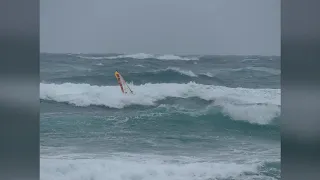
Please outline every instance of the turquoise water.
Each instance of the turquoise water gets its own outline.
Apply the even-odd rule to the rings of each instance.
[[[41,54],[41,81],[40,88],[41,110],[41,179],[126,180],[143,180],[147,179],[172,180],[255,179],[280,179],[280,129],[279,125],[280,107],[280,57],[212,56],[184,56],[139,54],[129,55],[108,54],[104,55],[62,54]],[[120,71],[136,95],[130,96],[122,94],[114,76],[115,69]]]

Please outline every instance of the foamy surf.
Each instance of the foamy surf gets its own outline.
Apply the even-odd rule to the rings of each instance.
[[[118,86],[95,86],[88,84],[75,84],[71,83],[55,84],[40,83],[40,99],[67,103],[78,106],[87,106],[94,105],[105,106],[111,108],[122,108],[133,105],[153,106],[157,105],[157,101],[171,97],[180,98],[185,98],[196,97],[208,101],[213,101],[213,105],[222,108],[224,113],[232,118],[241,120],[246,119],[250,121],[263,124],[267,123],[280,114],[280,89],[258,89],[236,88],[232,88],[220,86],[196,84],[196,83],[191,82],[184,84],[170,83],[150,84],[136,85],[138,86],[131,85],[131,89],[136,93],[133,95],[126,95],[122,94]]]
[[[46,180],[101,180],[144,180],[148,179],[201,180],[267,180],[280,179],[281,172],[280,149],[280,97],[279,76],[278,71],[280,57],[274,57],[276,61],[269,61],[267,56],[258,61],[241,62],[245,56],[213,56],[199,55],[199,61],[172,60],[178,57],[166,57],[162,61],[160,55],[151,55],[160,59],[148,58],[144,59],[126,58],[110,60],[106,58],[120,54],[79,54],[67,55],[45,54],[41,55],[41,78],[40,89],[41,109],[40,117],[41,135],[41,179]],[[136,93],[132,96],[122,94],[113,73],[118,69],[127,81],[136,83],[128,86]],[[89,57],[81,60],[77,55]],[[96,66],[100,62],[104,66]],[[91,56],[100,60],[90,59]],[[260,87],[266,89],[252,89]],[[91,68],[90,72],[85,70]]]
[[[92,56],[83,56],[79,55],[75,57],[77,57],[83,59],[96,60],[100,60],[108,58],[105,56],[100,57]]]
[[[103,159],[65,159],[53,159],[41,158],[41,167],[40,178],[47,180],[68,180],[72,179],[76,180],[105,180],[106,178],[112,180],[135,180],[142,179],[165,180],[185,180],[220,179],[244,179],[249,178],[242,175],[245,173],[254,175],[250,178],[257,176],[258,172],[259,164],[241,164],[225,162],[217,162],[189,161],[180,161],[179,158],[170,158],[173,160],[163,160],[156,158],[149,157],[148,159],[139,156],[130,158],[117,156]]]
[[[195,73],[191,70],[188,70],[177,67],[171,67],[170,65],[170,67],[163,69],[151,71],[157,73],[159,72],[163,72],[172,71],[180,74],[183,75],[191,77],[205,76],[209,78],[211,78],[215,76],[216,73],[217,75],[220,71],[215,72],[215,74],[209,73],[211,72],[201,73]]]
[[[181,57],[181,56],[166,54],[168,55],[156,55],[144,53],[138,53],[136,54],[125,54],[113,56],[92,57],[88,56],[77,56],[77,57],[85,59],[91,59],[95,60],[104,59],[122,59],[126,58],[137,59],[143,60],[144,59],[149,59],[166,60],[178,60],[189,61],[194,60],[192,61],[199,60],[199,58],[193,57]]]

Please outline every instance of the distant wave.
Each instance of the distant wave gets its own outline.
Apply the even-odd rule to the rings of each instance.
[[[184,70],[180,68],[176,67],[168,67],[167,69],[159,70],[156,72],[163,71],[171,71],[178,72],[178,73],[192,77],[197,77],[200,75],[206,76],[211,78],[216,76],[218,74],[224,71],[242,71],[246,70],[255,71],[265,72],[274,75],[280,75],[281,73],[281,71],[277,69],[270,68],[264,67],[249,67],[234,69],[222,69],[218,71],[215,72],[215,74],[213,74],[209,72],[204,73],[196,74],[190,70]]]
[[[94,64],[98,66],[103,66],[103,64],[101,63],[97,63],[99,64]]]
[[[208,77],[212,77],[216,76],[211,73],[207,72],[208,73],[202,73],[200,74]]]
[[[134,66],[139,67],[146,67],[142,65],[140,65],[142,64],[138,64]]]
[[[100,57],[90,56],[85,56],[77,55],[79,56],[75,56],[82,59],[86,59],[97,60],[105,59],[108,57],[104,56]]]
[[[175,82],[177,81],[188,82],[192,80],[197,81],[196,77],[200,77],[203,81],[203,79],[210,80],[216,80],[220,82],[222,80],[215,78],[213,79],[214,76],[210,73],[201,73],[197,74],[190,70],[183,69],[178,67],[166,67],[168,68],[161,69],[138,72],[130,72],[126,74],[131,80],[139,84],[144,82],[140,80],[149,80],[146,82]],[[85,75],[81,74],[73,76],[67,76],[54,78],[50,79],[52,83],[53,82],[66,82],[79,83],[94,82],[98,82],[105,83],[106,81],[111,79],[113,82],[114,78],[113,75],[104,75],[102,72],[101,74]],[[143,65],[138,64],[133,66],[144,68]],[[103,64],[101,63],[96,64],[96,66],[103,66]]]
[[[175,55],[169,55],[171,54],[165,55],[157,55],[142,53],[138,53],[136,54],[119,55],[113,56],[104,56],[100,57],[82,56],[77,56],[77,57],[85,59],[122,59],[126,58],[139,59],[149,59],[166,60],[182,60],[186,61],[193,60],[199,60],[198,58],[194,57],[183,57]]]
[[[264,67],[247,67],[243,68],[231,69],[231,71],[242,71],[246,70],[257,71],[264,72],[275,75],[280,75],[281,73],[281,71],[277,69],[270,68]]]
[[[191,77],[205,76],[210,78],[214,77],[214,75],[208,72],[206,73],[201,73],[197,74],[190,70],[186,70],[178,67],[169,67],[165,69],[163,69],[152,71],[153,73],[166,72],[170,71],[172,72],[179,73],[179,74]],[[146,72],[141,72],[144,73]]]
[[[251,61],[257,61],[261,59],[258,58],[246,58],[242,60],[242,62]]]
[[[151,106],[157,105],[157,102],[171,97],[180,98],[190,98],[194,97],[209,101],[213,101],[213,105],[221,108],[223,113],[237,120],[248,120],[249,122],[265,124],[269,122],[280,115],[280,89],[258,89],[236,88],[232,88],[220,86],[197,84],[193,82],[184,84],[170,83],[134,85],[130,85],[135,94],[136,95],[123,95],[117,86],[95,86],[88,84],[75,84],[71,83],[55,84],[40,83],[40,99],[45,100],[49,100],[57,102],[62,102],[79,106],[88,106],[92,105],[105,106],[111,108],[122,108],[134,105]]]
[[[162,70],[158,70],[155,72],[168,71],[173,71],[181,74],[184,75],[192,77],[197,77],[197,75],[193,72],[190,70],[184,70],[180,68],[176,67],[169,67],[167,68]]]
[[[224,104],[214,103],[205,106],[201,109],[193,109],[184,107],[178,104],[163,104],[159,105],[156,109],[162,109],[161,113],[167,113],[182,114],[194,117],[201,117],[202,120],[206,120],[206,119],[218,121],[217,123],[224,124],[225,127],[229,124],[228,121],[232,120],[244,122],[249,122],[250,124],[269,125],[277,125],[278,123],[275,118],[279,118],[280,112],[280,107],[276,105],[258,105],[256,104],[230,105],[230,102],[225,102]],[[217,107],[222,108],[219,112]],[[159,114],[157,115],[161,116],[164,114]],[[249,129],[250,127],[245,126]]]
[[[275,75],[280,75],[281,73],[281,71],[277,69],[270,68],[264,67],[248,67],[246,68],[250,70],[257,71],[265,72]]]
[[[280,75],[281,73],[281,71],[277,69],[270,68],[264,67],[249,67],[234,69],[221,69],[213,73],[211,72],[201,73],[197,74],[190,70],[184,70],[178,67],[168,67],[168,68],[160,70],[156,70],[155,72],[162,72],[171,71],[176,72],[182,75],[185,75],[191,77],[205,76],[211,78],[216,76],[217,74],[225,72],[236,72],[249,70],[250,71],[258,71],[263,72],[274,75]]]

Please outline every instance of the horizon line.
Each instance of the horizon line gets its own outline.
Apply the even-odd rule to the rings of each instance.
[[[186,56],[266,56],[281,57],[281,53],[280,55],[268,55],[250,54],[184,54],[186,55],[181,54],[165,53],[145,53],[141,52],[137,53],[120,53],[112,52],[114,53],[108,52],[96,52],[86,53],[80,52],[76,53],[68,52],[41,52],[40,50],[40,54],[85,54],[89,55],[98,54],[104,55],[111,54],[123,55],[138,54],[143,54],[160,55],[169,55]]]

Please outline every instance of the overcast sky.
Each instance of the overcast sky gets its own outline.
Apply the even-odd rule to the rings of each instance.
[[[41,52],[76,53],[142,53],[165,54],[209,54],[280,55],[280,0],[40,0],[40,39]]]

